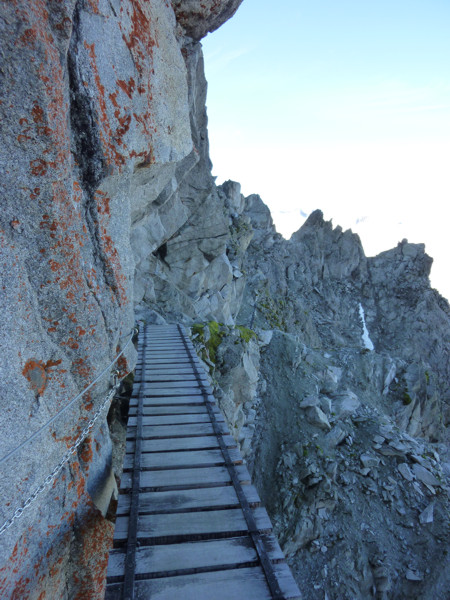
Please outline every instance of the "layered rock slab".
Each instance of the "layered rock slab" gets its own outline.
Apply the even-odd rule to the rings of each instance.
[[[209,32],[213,32],[218,28],[227,20],[234,15],[236,11],[242,2],[242,0],[176,0],[172,3],[179,23],[183,29],[185,34],[197,41],[204,37]]]

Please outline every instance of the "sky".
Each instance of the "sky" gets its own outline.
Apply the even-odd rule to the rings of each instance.
[[[218,184],[230,178],[241,183],[243,195],[258,193],[271,210],[277,230],[289,239],[314,209],[321,208],[327,220],[359,234],[367,257],[396,246],[401,239],[423,244],[434,259],[430,284],[450,299],[450,280],[447,263],[450,256],[450,0],[278,0],[244,0],[234,17],[203,40],[208,91],[207,103],[209,123],[210,154]]]

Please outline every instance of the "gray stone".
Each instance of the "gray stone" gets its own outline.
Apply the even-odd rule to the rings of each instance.
[[[432,502],[421,512],[419,516],[419,520],[421,524],[425,524],[432,523],[434,519],[434,502]]]
[[[385,440],[385,438],[384,437],[379,435],[375,435],[373,438],[374,443],[382,445]]]
[[[319,404],[319,400],[318,396],[310,395],[303,399],[299,404],[300,408],[304,408],[304,409],[318,406]]]
[[[330,447],[335,447],[339,445],[345,438],[348,433],[338,425],[337,425],[332,428],[330,432],[326,434],[325,438],[326,444]]]
[[[197,41],[204,37],[209,32],[213,32],[231,17],[232,17],[242,2],[242,0],[174,0],[172,4],[179,23],[183,29],[185,34]]]
[[[155,311],[150,311],[143,313],[146,315],[144,316],[146,323],[147,323],[159,325],[166,325],[167,323],[165,319]]]
[[[377,592],[386,593],[391,589],[392,584],[389,573],[389,569],[386,566],[382,565],[374,569],[373,574],[376,582],[376,586]]]
[[[418,464],[414,464],[412,468],[415,476],[420,481],[425,484],[433,486],[440,486],[440,482],[429,470]]]
[[[267,236],[273,236],[275,232],[270,211],[259,196],[255,194],[253,194],[245,198],[245,214],[249,216],[251,224],[254,230],[255,235],[254,239],[255,243],[260,243],[262,239],[267,238]]]
[[[292,541],[297,549],[305,546],[311,541],[317,537],[317,526],[315,522],[310,518],[306,518],[302,523],[298,523]]]
[[[337,385],[342,377],[343,372],[341,368],[331,365],[330,364],[327,368],[327,375],[332,382],[333,384]]]
[[[220,185],[220,190],[224,193],[225,197],[225,206],[233,213],[240,215],[244,209],[245,203],[245,199],[241,192],[241,187],[239,183],[229,180]]]
[[[369,468],[376,467],[380,464],[380,459],[372,455],[368,454],[361,454],[360,457],[361,462],[365,468]]]
[[[44,7],[22,1],[1,7],[2,49],[9,86],[2,88],[1,114],[2,182],[2,245],[2,309],[16,318],[2,320],[5,361],[0,368],[2,396],[9,405],[0,455],[41,425],[95,378],[111,361],[127,341],[134,321],[133,300],[144,303],[136,313],[160,324],[170,312],[179,320],[196,317],[196,302],[206,296],[201,315],[229,322],[240,301],[245,282],[234,284],[226,253],[227,221],[210,172],[204,98],[206,91],[200,46],[176,36],[176,19],[170,2],[135,0],[131,3],[64,1]],[[111,459],[111,444],[106,421],[99,423],[80,450],[80,468],[68,470],[56,483],[50,496],[30,510],[2,539],[1,562],[4,566],[18,539],[27,531],[26,557],[20,568],[4,574],[7,585],[1,595],[10,596],[16,582],[35,565],[39,565],[20,593],[34,598],[40,595],[95,597],[94,578],[79,565],[96,568],[96,559],[78,559],[86,537],[85,522],[96,522],[91,498],[105,509],[114,479],[107,467]],[[28,484],[19,485],[21,480],[39,485],[61,458],[62,446],[73,441],[109,390],[109,380],[106,375],[86,401],[81,401],[74,412],[55,423],[54,437],[44,435],[39,463],[20,458],[1,484],[5,520],[27,492]],[[214,29],[234,12],[240,2],[214,2],[207,19],[196,22],[200,2],[178,2],[177,11],[190,12],[186,28]],[[170,250],[178,252],[185,241],[201,272],[185,275],[189,265],[180,264],[181,274]],[[102,545],[111,526],[106,520],[95,533],[97,556],[104,556]],[[132,369],[137,356],[131,344],[120,362],[122,376]],[[64,569],[80,572],[79,581],[66,588]],[[77,551],[69,546],[73,527],[77,527]],[[192,229],[177,233],[191,219],[198,222]],[[46,590],[49,570],[55,579]],[[196,197],[192,197],[190,182],[196,183]],[[186,231],[193,235],[188,241],[182,236]],[[13,388],[16,399],[8,400]],[[45,554],[56,558],[41,560]]]
[[[258,330],[258,338],[262,346],[263,345],[267,345],[269,344],[271,340],[273,335],[273,331],[271,330]]]
[[[408,481],[412,481],[414,478],[414,476],[409,467],[407,463],[400,463],[397,468],[400,473],[403,477],[405,479]]]
[[[337,414],[342,418],[349,416],[353,414],[357,411],[361,404],[357,396],[352,391],[348,390],[345,393],[333,396],[333,407]]]
[[[308,421],[312,424],[317,426],[322,429],[329,430],[332,428],[325,413],[317,406],[313,406],[308,408],[306,413]]]
[[[323,412],[329,417],[332,411],[332,404],[331,399],[326,396],[320,396],[319,399],[319,405]]]
[[[415,570],[409,569],[406,572],[405,576],[407,580],[415,582],[418,582],[423,580],[423,575],[419,572]]]

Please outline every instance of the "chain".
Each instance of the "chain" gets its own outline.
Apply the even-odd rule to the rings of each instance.
[[[92,382],[59,411],[48,421],[37,430],[28,438],[23,441],[16,447],[8,452],[7,454],[0,458],[0,464],[5,462],[22,449],[22,448],[35,439],[64,413],[69,409],[90,389],[106,374],[123,354],[128,346],[132,341],[134,335],[139,331],[136,325],[131,332],[130,338],[121,351],[107,367],[98,375],[96,379]]]
[[[114,384],[112,388],[101,405],[84,428],[74,443],[67,451],[63,457],[53,470],[45,479],[41,485],[28,497],[22,505],[15,510],[13,514],[0,528],[0,535],[2,535],[17,519],[21,517],[24,511],[29,507],[39,494],[52,484],[56,477],[63,467],[77,451],[79,447],[93,428],[97,420],[102,413],[104,409],[112,399],[120,385],[118,378],[118,371],[114,371]]]

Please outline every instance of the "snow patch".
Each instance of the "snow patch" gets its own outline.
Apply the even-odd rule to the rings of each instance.
[[[374,346],[370,338],[368,330],[366,324],[365,319],[365,315],[363,307],[361,303],[359,303],[359,312],[363,327],[362,341],[363,341],[364,348],[372,351],[374,350]]]

